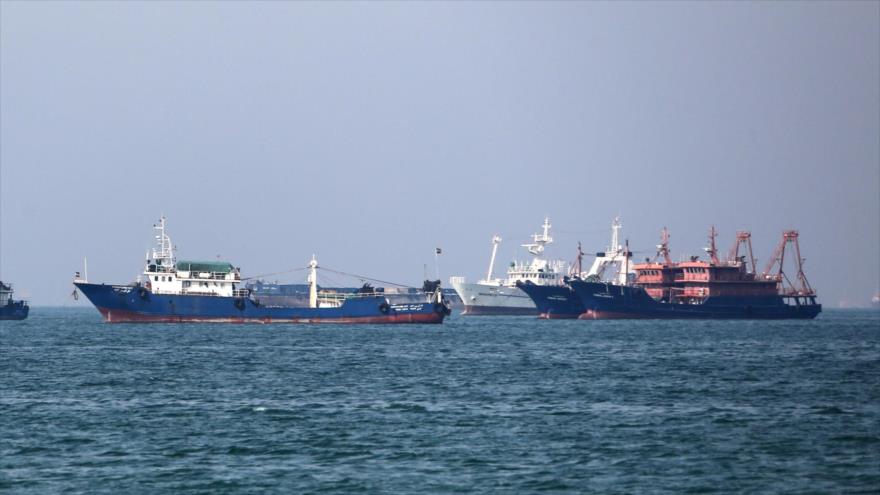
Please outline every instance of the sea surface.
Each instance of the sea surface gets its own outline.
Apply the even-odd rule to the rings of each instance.
[[[103,324],[94,309],[34,308],[25,322],[0,322],[0,493],[54,493],[515,493],[764,492],[780,493],[877,492],[880,488],[880,312],[829,310],[813,321],[541,321],[528,317],[451,317],[444,325],[358,326]]]

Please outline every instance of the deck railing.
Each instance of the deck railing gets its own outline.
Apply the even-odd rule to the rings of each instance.
[[[177,271],[177,278],[184,280],[232,280],[236,281],[240,280],[240,275],[235,272],[208,272],[186,271]],[[234,276],[230,279],[226,278],[231,274]]]
[[[337,301],[341,301],[346,299],[355,298],[377,297],[375,296],[385,297],[385,293],[371,292],[366,293],[354,292],[349,293],[339,292],[318,292],[318,300]]]

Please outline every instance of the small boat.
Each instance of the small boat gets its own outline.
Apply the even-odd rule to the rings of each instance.
[[[26,300],[13,300],[13,290],[12,285],[0,281],[0,320],[22,320],[26,319],[29,313],[29,306]]]

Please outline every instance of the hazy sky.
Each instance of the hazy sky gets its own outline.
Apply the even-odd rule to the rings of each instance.
[[[619,213],[634,250],[652,251],[661,227],[669,226],[674,257],[699,252],[713,223],[725,253],[737,229],[751,229],[760,267],[769,259],[783,228],[799,228],[808,277],[826,306],[865,304],[880,284],[880,2],[483,3],[5,2],[0,3],[0,275],[35,304],[70,304],[71,278],[88,255],[90,280],[113,283],[133,282],[152,243],[151,225],[163,211],[181,258],[224,258],[243,268],[245,276],[304,266],[313,252],[326,267],[419,285],[425,262],[433,273],[433,247],[442,246],[441,275],[484,276],[493,232],[504,236],[499,261],[523,257],[522,244],[548,214],[557,232],[552,254],[571,259],[578,239],[589,252],[605,247],[610,219]],[[278,277],[280,281],[302,281],[302,274]]]

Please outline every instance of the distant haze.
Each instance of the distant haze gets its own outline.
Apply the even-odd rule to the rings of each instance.
[[[440,275],[485,276],[493,233],[503,236],[497,272],[512,258],[525,258],[521,245],[548,214],[556,232],[551,255],[570,260],[580,239],[589,253],[605,248],[611,218],[621,214],[625,235],[640,257],[652,255],[661,227],[670,228],[672,255],[699,254],[713,223],[725,254],[737,229],[751,229],[760,268],[769,258],[784,228],[798,228],[808,277],[826,306],[865,305],[880,285],[880,2],[649,2],[311,3],[289,2],[4,2],[0,3],[0,276],[34,304],[70,305],[71,279],[87,255],[92,282],[133,282],[152,243],[151,226],[164,211],[180,258],[229,259],[248,276],[304,266],[314,252],[320,263],[336,269],[414,285],[434,272],[434,248],[440,246]],[[302,273],[269,277],[285,281],[304,281]]]

